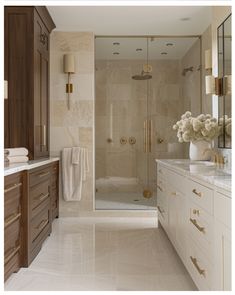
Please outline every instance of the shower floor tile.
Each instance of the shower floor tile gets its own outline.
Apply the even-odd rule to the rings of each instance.
[[[161,227],[156,229],[156,218],[125,218],[121,220],[117,218],[59,218],[53,222],[53,230],[51,235],[44,243],[41,251],[28,268],[22,268],[19,272],[12,275],[5,284],[5,291],[116,291],[147,291],[170,290],[174,291],[197,290],[187,271]]]
[[[101,193],[97,192],[95,198],[95,205],[96,209],[101,210],[156,210],[156,198],[154,197],[147,199],[142,196],[141,193],[137,192],[103,192]]]

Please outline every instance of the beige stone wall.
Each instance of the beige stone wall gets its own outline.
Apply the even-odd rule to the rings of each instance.
[[[94,37],[93,33],[70,32],[64,32],[54,31],[51,35],[51,50],[50,57],[51,61],[50,68],[50,135],[50,152],[51,156],[60,156],[61,152],[64,147],[81,146],[87,147],[89,151],[89,166],[90,170],[87,181],[84,184],[82,200],[79,202],[64,202],[61,193],[60,200],[60,216],[78,216],[86,214],[87,211],[93,211],[93,150],[94,144],[93,140],[94,106]],[[71,53],[75,55],[76,73],[72,75],[72,82],[74,87],[74,91],[71,95],[71,110],[67,109],[67,95],[65,92],[65,86],[67,82],[67,76],[63,72],[63,55],[67,53]],[[60,181],[60,192],[62,191]]]

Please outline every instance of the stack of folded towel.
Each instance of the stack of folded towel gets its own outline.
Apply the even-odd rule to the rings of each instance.
[[[28,162],[29,158],[28,157],[28,150],[25,148],[6,148],[8,149],[4,149],[4,163],[5,165],[15,163],[23,163]]]

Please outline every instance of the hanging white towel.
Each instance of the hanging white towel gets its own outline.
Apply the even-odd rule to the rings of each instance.
[[[87,148],[76,147],[72,148],[64,148],[62,154],[62,166],[63,188],[63,193],[65,201],[80,201],[82,196],[82,183],[86,180],[86,176],[89,171],[88,158],[88,153]]]
[[[27,156],[28,154],[28,150],[26,148],[22,147],[20,148],[10,148],[4,149],[4,155],[7,156]]]

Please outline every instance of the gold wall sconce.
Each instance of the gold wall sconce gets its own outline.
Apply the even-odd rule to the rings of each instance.
[[[70,109],[70,94],[73,93],[73,84],[70,82],[71,74],[74,74],[75,72],[75,59],[74,55],[70,54],[65,54],[64,57],[64,73],[68,74],[68,83],[66,85],[66,92],[68,95],[68,109]]]

